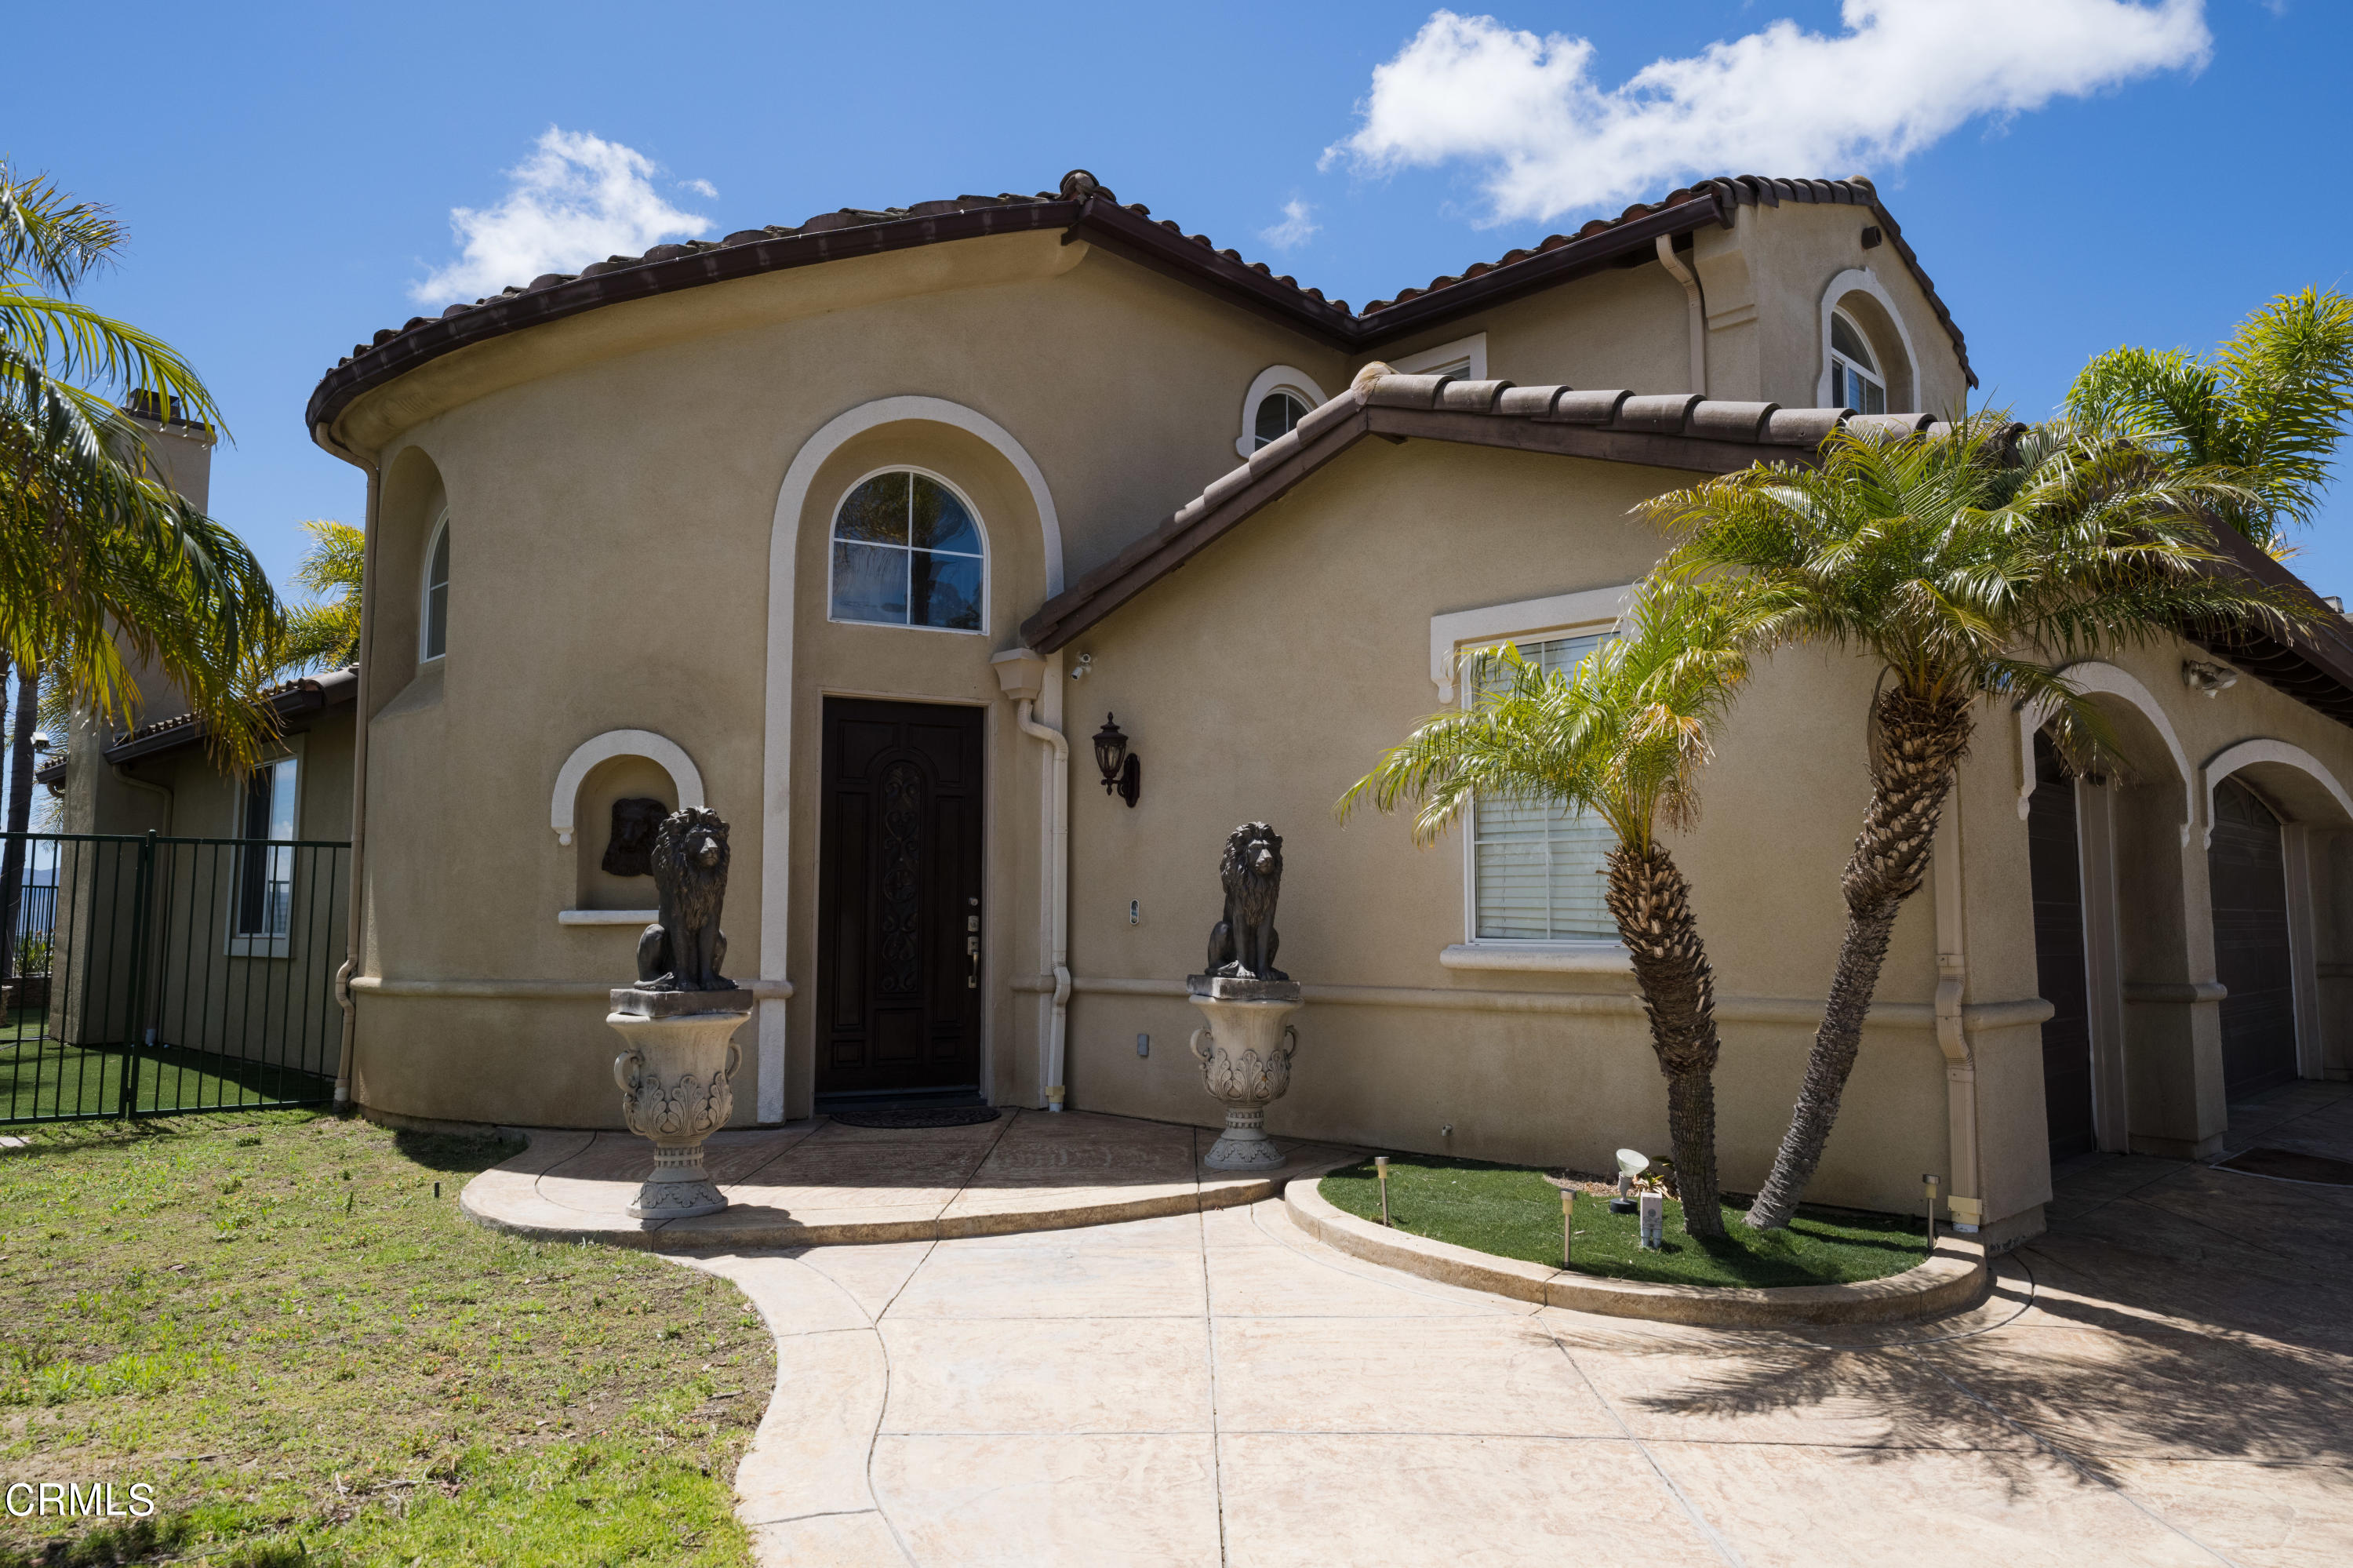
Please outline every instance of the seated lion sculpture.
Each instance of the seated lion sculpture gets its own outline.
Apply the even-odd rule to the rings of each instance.
[[[664,818],[655,836],[650,860],[657,893],[658,922],[646,927],[638,948],[638,989],[651,991],[712,991],[734,989],[720,971],[727,943],[719,926],[730,862],[727,825],[713,810],[690,806]]]
[[[1234,829],[1226,842],[1219,868],[1225,896],[1223,916],[1209,935],[1208,974],[1229,978],[1282,981],[1290,978],[1273,965],[1279,943],[1274,919],[1282,870],[1282,839],[1265,822],[1246,822]]]

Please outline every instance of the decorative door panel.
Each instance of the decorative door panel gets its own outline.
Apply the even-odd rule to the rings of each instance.
[[[819,891],[818,1093],[834,1094],[977,1086],[979,1074],[982,773],[982,709],[828,698],[824,712]]]

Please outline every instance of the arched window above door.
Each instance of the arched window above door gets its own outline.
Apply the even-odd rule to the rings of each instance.
[[[830,616],[833,620],[974,632],[983,631],[986,576],[985,535],[976,512],[965,498],[936,476],[913,470],[893,470],[868,476],[848,491],[836,513],[831,539]]]

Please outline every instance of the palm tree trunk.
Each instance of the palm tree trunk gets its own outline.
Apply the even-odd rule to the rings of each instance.
[[[1716,1176],[1712,1072],[1720,1050],[1714,1015],[1713,976],[1690,905],[1687,884],[1667,851],[1654,843],[1639,853],[1620,844],[1609,853],[1606,901],[1631,959],[1662,1070],[1669,1083],[1669,1132],[1687,1234],[1718,1238],[1724,1234]]]
[[[0,853],[0,980],[13,978],[26,855],[23,835],[28,829],[32,795],[35,756],[31,741],[38,722],[40,676],[37,668],[26,667],[18,671],[18,689],[9,755],[9,778],[5,825],[9,837]],[[0,687],[5,687],[5,665],[0,665]]]
[[[1823,1022],[1817,1033],[1789,1124],[1769,1176],[1744,1220],[1753,1229],[1786,1226],[1822,1158],[1858,1049],[1895,918],[1903,905],[1925,882],[1942,811],[1974,728],[1973,704],[1968,697],[1916,694],[1898,684],[1883,693],[1875,706],[1876,731],[1872,748],[1873,791],[1841,883],[1849,918],[1831,984]]]

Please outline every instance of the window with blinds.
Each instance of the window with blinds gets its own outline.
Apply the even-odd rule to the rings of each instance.
[[[1599,816],[1556,805],[1492,800],[1482,795],[1473,804],[1471,855],[1474,938],[1482,941],[1615,940],[1618,933],[1604,904],[1605,856],[1616,841]],[[1548,672],[1569,669],[1609,635],[1599,633],[1519,643],[1522,659]]]

